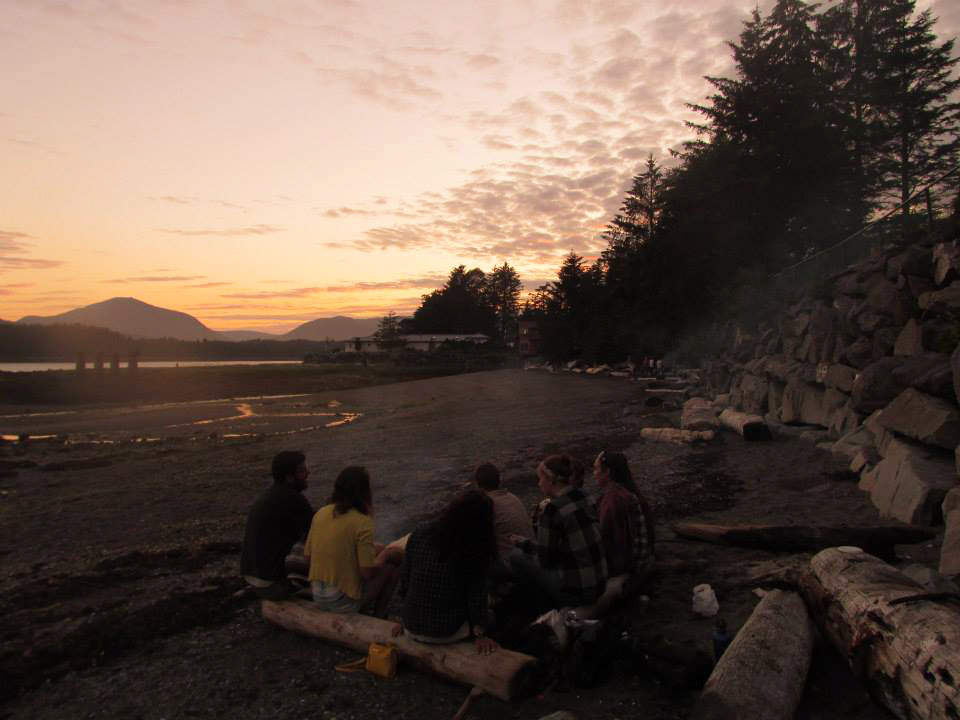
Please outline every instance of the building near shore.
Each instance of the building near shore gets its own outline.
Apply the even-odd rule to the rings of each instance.
[[[437,348],[445,342],[456,343],[471,343],[475,345],[480,345],[488,343],[490,339],[486,334],[474,333],[476,334],[406,334],[400,336],[404,349],[419,351],[431,351]],[[344,342],[343,352],[377,352],[381,351],[374,336],[352,338]]]
[[[537,355],[539,351],[540,340],[539,327],[536,320],[521,318],[518,323],[519,349],[520,355],[525,357],[530,356]]]

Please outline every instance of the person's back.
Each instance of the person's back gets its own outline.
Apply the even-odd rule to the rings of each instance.
[[[293,545],[304,537],[310,525],[314,510],[301,492],[307,487],[306,479],[309,474],[302,453],[291,451],[280,452],[274,459],[273,466],[274,483],[256,500],[248,514],[241,556],[241,573],[254,590],[264,590],[275,585],[279,587],[285,584],[286,574],[285,560]]]
[[[373,523],[370,517],[352,508],[343,513],[335,514],[336,505],[328,504],[318,510],[311,525],[305,549],[309,562],[309,579],[312,584],[320,583],[338,588],[341,592],[359,603],[363,596],[363,587],[360,574],[360,568],[374,567],[376,558],[373,540]]]
[[[644,575],[652,559],[653,549],[648,519],[639,498],[627,489],[615,483],[611,483],[602,496],[599,505],[599,523],[610,576],[614,577],[623,574]]]
[[[603,593],[608,574],[605,555],[594,504],[582,489],[573,487],[566,491],[553,496],[544,508],[539,524],[537,541],[539,561],[544,570],[559,572],[561,577],[560,596],[565,603],[578,605],[592,603]]]
[[[460,494],[432,521],[421,524],[409,537],[400,574],[399,593],[403,596],[402,629],[416,641],[433,643],[449,643],[464,639],[472,633],[476,639],[478,652],[485,654],[495,649],[497,644],[486,636],[487,612],[487,573],[496,552],[493,528],[493,505],[488,496],[479,490],[471,490]]]

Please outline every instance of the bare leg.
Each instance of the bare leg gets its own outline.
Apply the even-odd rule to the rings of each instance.
[[[366,586],[365,596],[360,608],[361,612],[372,610],[376,617],[385,617],[387,608],[392,597],[399,575],[399,567],[389,563],[378,565],[378,571],[376,575],[367,581]]]

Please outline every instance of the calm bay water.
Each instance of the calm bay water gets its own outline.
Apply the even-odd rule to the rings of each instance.
[[[229,361],[142,361],[138,363],[139,367],[154,368],[195,367],[233,366],[244,365],[294,365],[301,364],[301,361],[290,361],[258,360],[246,361],[235,360]],[[68,362],[31,362],[27,363],[0,363],[0,372],[28,372],[54,370],[73,370],[76,363]],[[121,361],[121,368],[126,369],[127,363]],[[87,371],[93,370],[92,365],[88,362]],[[104,370],[109,372],[109,367],[105,366]]]

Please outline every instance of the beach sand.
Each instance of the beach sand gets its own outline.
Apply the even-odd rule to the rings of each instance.
[[[44,416],[7,408],[1,432],[53,435],[52,439],[0,444],[0,604],[2,717],[25,718],[335,717],[340,718],[450,718],[469,690],[408,669],[390,682],[363,673],[339,675],[333,665],[357,657],[347,650],[287,632],[260,620],[257,603],[231,597],[243,584],[237,574],[245,515],[252,501],[269,483],[269,461],[279,449],[303,449],[312,472],[307,496],[316,508],[323,504],[338,470],[349,464],[365,464],[372,476],[378,541],[403,535],[464,485],[478,462],[491,461],[503,468],[505,485],[531,506],[538,500],[534,468],[547,453],[570,450],[588,464],[600,449],[624,451],[657,516],[658,557],[665,569],[634,622],[637,644],[669,641],[692,652],[709,653],[712,619],[698,618],[689,610],[693,585],[713,584],[726,622],[734,631],[745,621],[757,600],[750,574],[780,562],[786,556],[696,543],[676,538],[669,526],[679,519],[735,523],[878,524],[877,514],[841,461],[801,440],[782,438],[750,445],[731,433],[702,448],[656,444],[639,440],[640,427],[676,425],[676,407],[648,407],[640,385],[622,379],[504,370],[281,398],[109,408],[43,408]],[[537,718],[564,707],[584,717],[684,718],[697,694],[670,682],[670,673],[641,652],[618,666],[610,680],[597,688],[545,693],[512,706],[482,697],[470,713],[476,718]],[[836,655],[821,648],[798,717],[886,718],[852,679]],[[908,548],[914,560],[934,557],[934,548]]]

